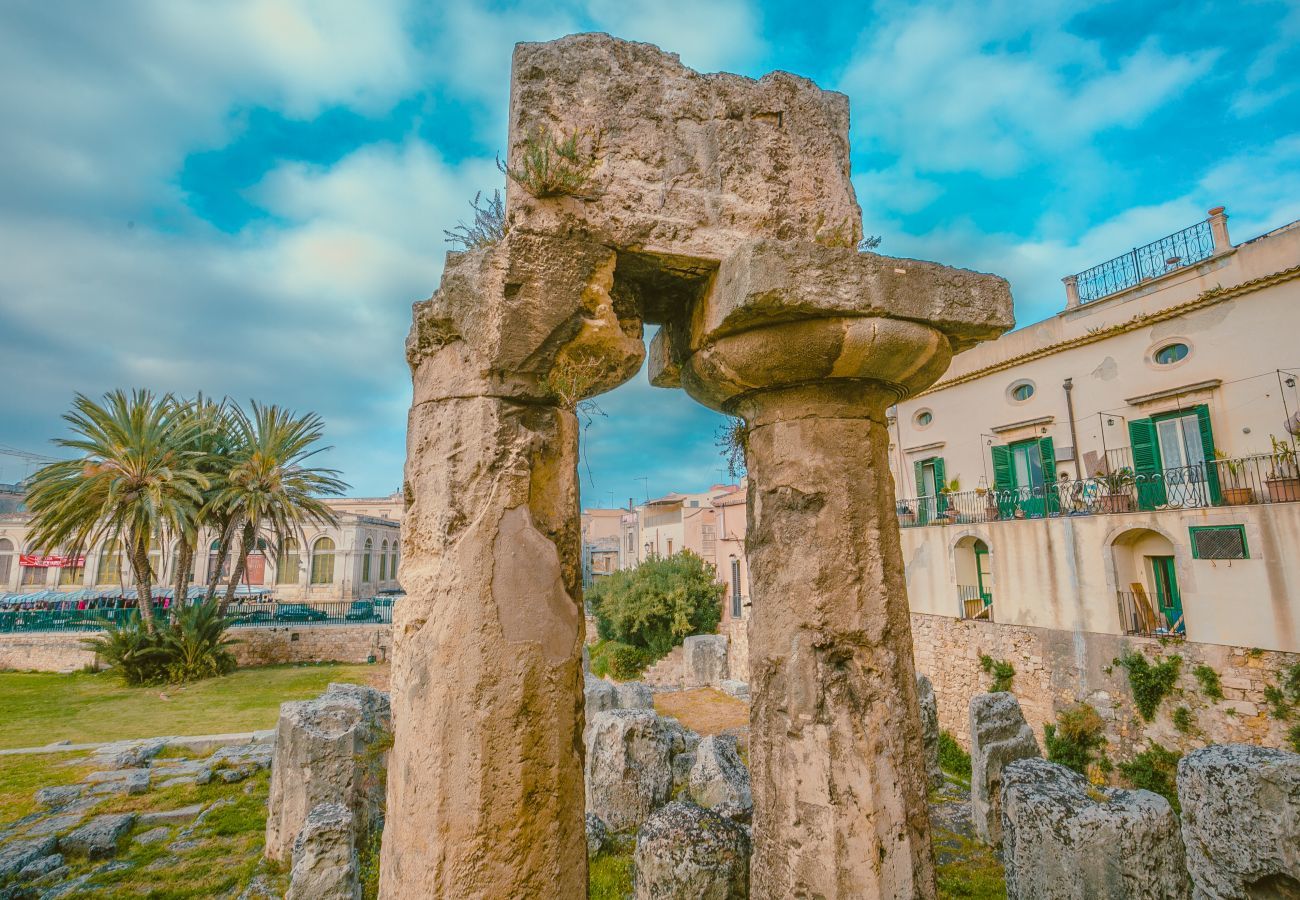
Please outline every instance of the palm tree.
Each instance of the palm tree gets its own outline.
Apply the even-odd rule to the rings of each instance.
[[[221,609],[223,616],[244,574],[248,554],[253,550],[258,533],[269,532],[273,537],[276,553],[285,540],[300,534],[305,523],[333,524],[337,521],[331,509],[319,497],[340,494],[347,488],[336,470],[304,466],[304,462],[327,447],[314,447],[323,434],[323,421],[314,413],[298,416],[283,407],[261,405],[253,400],[251,416],[236,408],[232,414],[236,435],[236,448],[223,475],[222,486],[211,501],[212,508],[230,516],[230,535],[239,534],[237,553]]]
[[[138,389],[129,394],[119,389],[106,394],[101,404],[77,393],[72,411],[63,416],[74,437],[57,439],[55,443],[81,455],[43,467],[34,476],[25,502],[33,514],[30,534],[35,545],[88,547],[103,539],[123,542],[135,580],[140,616],[150,634],[155,630],[152,600],[153,575],[149,554],[160,536],[170,532],[181,534],[192,528],[207,480],[198,467],[198,454],[189,448],[197,424],[188,416],[179,414],[177,400],[169,394],[158,397],[148,390]]]

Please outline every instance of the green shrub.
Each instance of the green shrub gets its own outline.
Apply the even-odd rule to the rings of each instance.
[[[1177,795],[1176,784],[1177,764],[1182,754],[1168,749],[1152,741],[1149,748],[1128,761],[1119,764],[1120,772],[1133,787],[1148,790],[1165,797],[1170,803],[1176,813],[1180,813],[1180,806]]]
[[[1189,708],[1185,706],[1178,706],[1173,712],[1172,717],[1172,721],[1176,730],[1183,734],[1187,734],[1193,731],[1195,726],[1195,722],[1194,717]]]
[[[150,634],[143,625],[137,612],[119,624],[104,622],[102,633],[82,640],[82,644],[102,658],[123,680],[127,685],[136,686],[165,681],[169,659],[161,645],[159,633]]]
[[[1224,698],[1218,673],[1208,665],[1200,664],[1193,669],[1193,674],[1201,685],[1202,690],[1207,697],[1216,702]]]
[[[1015,674],[1015,669],[1008,660],[995,660],[987,654],[982,654],[980,658],[981,666],[986,673],[992,674],[994,679],[989,688],[989,692],[1008,692],[1012,690],[1012,684]]]
[[[371,827],[367,833],[363,835],[358,850],[358,870],[363,900],[377,900],[379,893],[379,882],[382,839],[382,827]]]
[[[1300,753],[1300,725],[1293,725],[1288,731],[1287,736],[1287,740],[1295,753]]]
[[[1044,736],[1049,760],[1066,766],[1082,774],[1086,774],[1089,765],[1098,760],[1097,752],[1105,745],[1104,723],[1094,707],[1084,702],[1074,707],[1057,713],[1057,723],[1044,725]]]
[[[236,668],[236,660],[227,648],[236,641],[227,638],[226,630],[230,620],[219,613],[219,600],[215,599],[188,605],[176,611],[174,621],[151,634],[144,628],[138,615],[132,615],[122,624],[105,623],[102,633],[83,640],[83,644],[109,663],[126,684],[134,686],[166,682],[181,683],[229,673]]]
[[[1284,721],[1289,719],[1291,714],[1291,707],[1282,689],[1274,685],[1269,685],[1264,688],[1263,696],[1265,701],[1268,705],[1270,714],[1273,718]]]
[[[596,621],[600,638],[616,641],[649,651],[653,660],[662,657],[687,636],[715,631],[721,616],[721,603],[726,586],[716,580],[714,569],[698,556],[687,550],[668,557],[652,557],[634,568],[613,573],[598,580],[588,592],[588,602]]]
[[[945,730],[940,732],[939,741],[939,759],[941,768],[948,773],[966,780],[971,779],[972,767],[970,754],[964,751],[953,735]]]
[[[1176,654],[1152,664],[1141,652],[1128,652],[1116,662],[1126,669],[1135,704],[1144,721],[1152,721],[1163,698],[1173,690],[1181,667],[1182,658]]]
[[[517,158],[519,164],[517,168],[497,160],[499,170],[517,183],[533,196],[539,199],[566,196],[582,197],[587,194],[601,151],[601,135],[591,131],[573,131],[558,139],[547,127],[539,125],[521,144]]]
[[[590,647],[591,671],[598,678],[612,677],[618,680],[632,680],[637,678],[645,668],[658,658],[647,651],[618,641],[600,641]]]

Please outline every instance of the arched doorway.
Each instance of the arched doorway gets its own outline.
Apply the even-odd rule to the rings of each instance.
[[[1150,636],[1181,636],[1185,634],[1185,621],[1180,587],[1177,574],[1177,559],[1174,545],[1167,537],[1151,529],[1137,528],[1121,533],[1112,543],[1111,549],[1122,633]]]
[[[986,542],[974,536],[966,536],[959,540],[953,549],[961,617],[967,619],[978,619],[993,620],[993,584],[990,551]]]

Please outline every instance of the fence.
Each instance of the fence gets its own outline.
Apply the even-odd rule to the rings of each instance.
[[[1089,302],[1125,290],[1153,277],[1202,261],[1212,255],[1214,248],[1213,234],[1208,219],[1143,246],[1077,274],[1076,278],[1080,301]]]
[[[392,623],[393,600],[386,598],[377,598],[373,600],[310,602],[266,602],[234,604],[228,609],[232,628],[289,626],[294,625],[340,625],[347,624]],[[122,625],[137,614],[134,608],[124,607],[76,609],[70,601],[56,601],[42,608],[17,608],[0,610],[0,632],[61,631],[100,631],[105,624]],[[155,604],[155,615],[159,621],[166,621],[170,610]]]
[[[958,596],[962,619],[976,619],[992,621],[992,596],[985,592],[981,592],[977,585],[958,585]]]
[[[1284,453],[1223,460],[1135,475],[1125,469],[1089,479],[1053,481],[1039,487],[951,492],[935,496],[898,500],[897,513],[900,527],[992,522],[1000,520],[1123,513],[1161,509],[1187,509],[1300,501],[1300,476],[1293,457]]]
[[[1185,633],[1185,624],[1182,612],[1170,597],[1161,594],[1156,596],[1154,605],[1148,594],[1126,591],[1117,591],[1121,625],[1124,634],[1157,637],[1182,638]]]

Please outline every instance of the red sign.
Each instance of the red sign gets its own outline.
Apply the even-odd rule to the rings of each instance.
[[[66,567],[81,568],[85,566],[85,556],[72,557],[68,556],[45,556],[30,554],[23,554],[19,556],[19,566],[33,568],[62,568]]]

